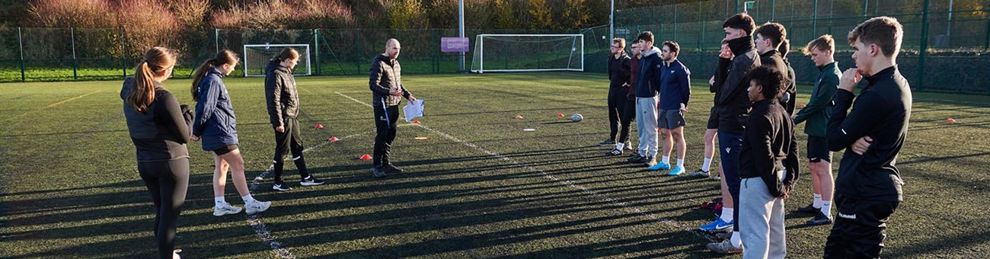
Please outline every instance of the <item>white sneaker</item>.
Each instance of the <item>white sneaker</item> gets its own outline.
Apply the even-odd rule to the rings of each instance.
[[[220,216],[240,213],[242,210],[242,208],[233,206],[228,203],[224,203],[224,204],[219,206],[215,206],[214,209],[213,215],[216,216]]]
[[[250,204],[245,204],[246,212],[248,214],[254,214],[266,211],[270,206],[272,202],[268,201],[263,202],[261,201],[256,201]]]
[[[174,251],[173,249],[173,254],[172,258],[175,259],[181,259],[181,258],[178,253],[182,252],[182,250],[180,249],[175,249]]]

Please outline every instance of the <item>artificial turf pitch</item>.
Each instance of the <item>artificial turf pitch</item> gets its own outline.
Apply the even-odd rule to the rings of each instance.
[[[253,195],[260,200],[274,201],[271,209],[250,220],[244,214],[212,217],[212,157],[196,142],[190,143],[192,174],[184,212],[180,218],[177,245],[188,258],[219,257],[256,258],[287,256],[380,258],[385,257],[713,257],[703,248],[707,240],[690,230],[714,218],[712,214],[695,208],[719,193],[716,180],[663,176],[626,163],[624,158],[603,156],[610,149],[596,144],[608,136],[605,95],[607,84],[604,74],[540,73],[532,74],[442,75],[406,75],[404,83],[417,97],[426,100],[426,115],[419,126],[401,122],[393,152],[393,161],[408,172],[374,180],[368,171],[371,162],[355,159],[371,152],[374,134],[367,77],[298,77],[307,164],[316,176],[329,181],[325,186],[299,187],[294,166],[287,162],[287,180],[296,186],[288,193],[269,192],[270,182],[262,183]],[[121,114],[120,81],[0,83],[0,257],[152,257],[156,250],[152,236],[153,212],[150,197],[135,169],[134,149]],[[905,182],[905,199],[890,221],[885,257],[984,257],[990,250],[990,230],[987,226],[988,175],[990,132],[990,97],[917,93],[907,142],[897,162]],[[265,109],[262,78],[229,78],[227,83],[237,115],[240,144],[250,179],[265,170],[271,162],[273,135]],[[807,217],[789,212],[810,202],[810,178],[803,160],[801,178],[792,198],[787,201],[788,254],[796,258],[820,257],[829,226],[804,227]],[[688,170],[693,172],[701,161],[703,131],[713,95],[696,85],[687,115]],[[168,80],[165,85],[185,103],[191,103],[188,80]],[[584,122],[573,123],[557,117],[557,113],[583,113]],[[226,199],[238,207],[243,204],[229,182]],[[807,101],[809,86],[803,86],[799,104]],[[800,150],[804,152],[805,134],[799,134]],[[317,122],[328,126],[322,130],[313,127]]]

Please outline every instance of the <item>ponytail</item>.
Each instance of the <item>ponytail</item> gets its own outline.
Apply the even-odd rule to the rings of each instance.
[[[290,47],[286,48],[284,48],[279,54],[272,58],[277,62],[281,62],[287,60],[291,60],[298,59],[300,56],[299,52],[295,49]]]
[[[193,74],[193,79],[191,89],[191,94],[194,101],[198,101],[198,92],[199,84],[209,71],[209,70],[226,64],[235,65],[239,60],[236,54],[229,50],[225,49],[220,52],[214,57],[202,63]]]
[[[137,112],[145,112],[155,99],[155,87],[158,77],[167,77],[166,71],[172,68],[175,63],[175,54],[172,50],[161,47],[155,47],[145,52],[143,61],[135,68],[134,77],[134,88],[127,97],[127,101]]]

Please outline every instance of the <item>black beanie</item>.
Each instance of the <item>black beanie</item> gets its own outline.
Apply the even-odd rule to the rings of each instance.
[[[723,28],[727,27],[732,28],[745,30],[748,35],[751,35],[756,26],[754,21],[752,17],[747,14],[743,13],[739,13],[727,19],[723,24]]]

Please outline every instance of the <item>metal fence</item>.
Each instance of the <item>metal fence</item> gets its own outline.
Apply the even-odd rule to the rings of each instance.
[[[760,24],[771,21],[783,24],[787,29],[792,48],[788,57],[797,74],[799,82],[810,84],[817,74],[814,64],[800,53],[800,47],[823,34],[833,34],[837,42],[836,59],[844,70],[852,65],[850,48],[844,39],[850,29],[868,18],[878,16],[893,16],[902,23],[905,31],[901,54],[898,59],[898,66],[915,90],[926,91],[990,94],[990,28],[990,0],[944,0],[938,1],[916,0],[897,1],[893,0],[759,0],[755,1],[703,0],[658,6],[618,9],[615,18],[615,36],[633,39],[639,32],[648,30],[654,33],[658,41],[669,40],[677,41],[683,50],[679,58],[691,68],[696,79],[707,79],[715,69],[717,51],[724,34],[720,25],[729,16],[745,11]]]
[[[174,76],[181,78],[190,76],[197,65],[210,58],[221,49],[229,49],[240,53],[244,44],[309,44],[313,55],[313,75],[354,75],[367,74],[372,59],[384,50],[385,41],[389,38],[398,38],[404,46],[401,59],[405,73],[453,73],[462,72],[459,67],[460,57],[458,53],[443,53],[440,49],[442,37],[457,37],[456,29],[424,29],[402,30],[378,29],[350,29],[238,30],[215,29],[196,31],[185,31],[177,35],[167,37],[149,38],[145,35],[131,35],[123,28],[110,29],[54,28],[0,28],[0,82],[119,79],[133,74],[133,67],[141,58],[141,52],[149,46],[164,46],[180,50]],[[482,33],[575,33],[573,31],[525,30],[476,30],[466,30],[466,35],[473,43],[475,35]],[[608,32],[607,26],[594,29],[585,29],[580,31],[597,32],[599,39]],[[469,52],[466,56],[466,65],[470,66],[472,56]],[[604,45],[588,46],[587,50],[608,47]]]
[[[745,10],[760,23],[768,21],[780,22],[787,27],[792,50],[788,57],[801,83],[811,83],[817,73],[813,63],[799,52],[801,46],[822,34],[834,34],[838,42],[836,57],[843,69],[852,65],[849,49],[842,39],[851,28],[867,18],[882,15],[896,17],[904,26],[905,32],[899,66],[915,90],[929,91],[990,94],[990,8],[990,0],[758,0],[754,1],[728,0],[678,1],[674,4],[646,7],[625,8],[629,1],[618,0],[615,21],[615,36],[631,40],[641,31],[652,30],[659,41],[671,39],[680,43],[682,50],[680,59],[691,68],[696,79],[706,80],[716,66],[716,53],[723,36],[721,25],[725,18]],[[313,75],[361,75],[367,73],[371,59],[383,51],[385,39],[397,37],[403,44],[402,62],[405,73],[459,73],[460,55],[440,52],[440,38],[457,36],[456,29],[345,29],[237,30],[215,29],[187,30],[171,35],[155,37],[122,28],[0,28],[0,82],[117,79],[130,75],[143,50],[150,46],[159,45],[179,49],[180,57],[175,77],[188,77],[196,65],[225,48],[240,52],[244,44],[309,44],[313,52]],[[585,72],[602,73],[606,70],[610,31],[609,24],[576,30],[501,30],[468,28],[466,35],[474,43],[475,35],[482,33],[580,33],[585,35]],[[467,53],[465,62],[469,66],[474,55]]]

